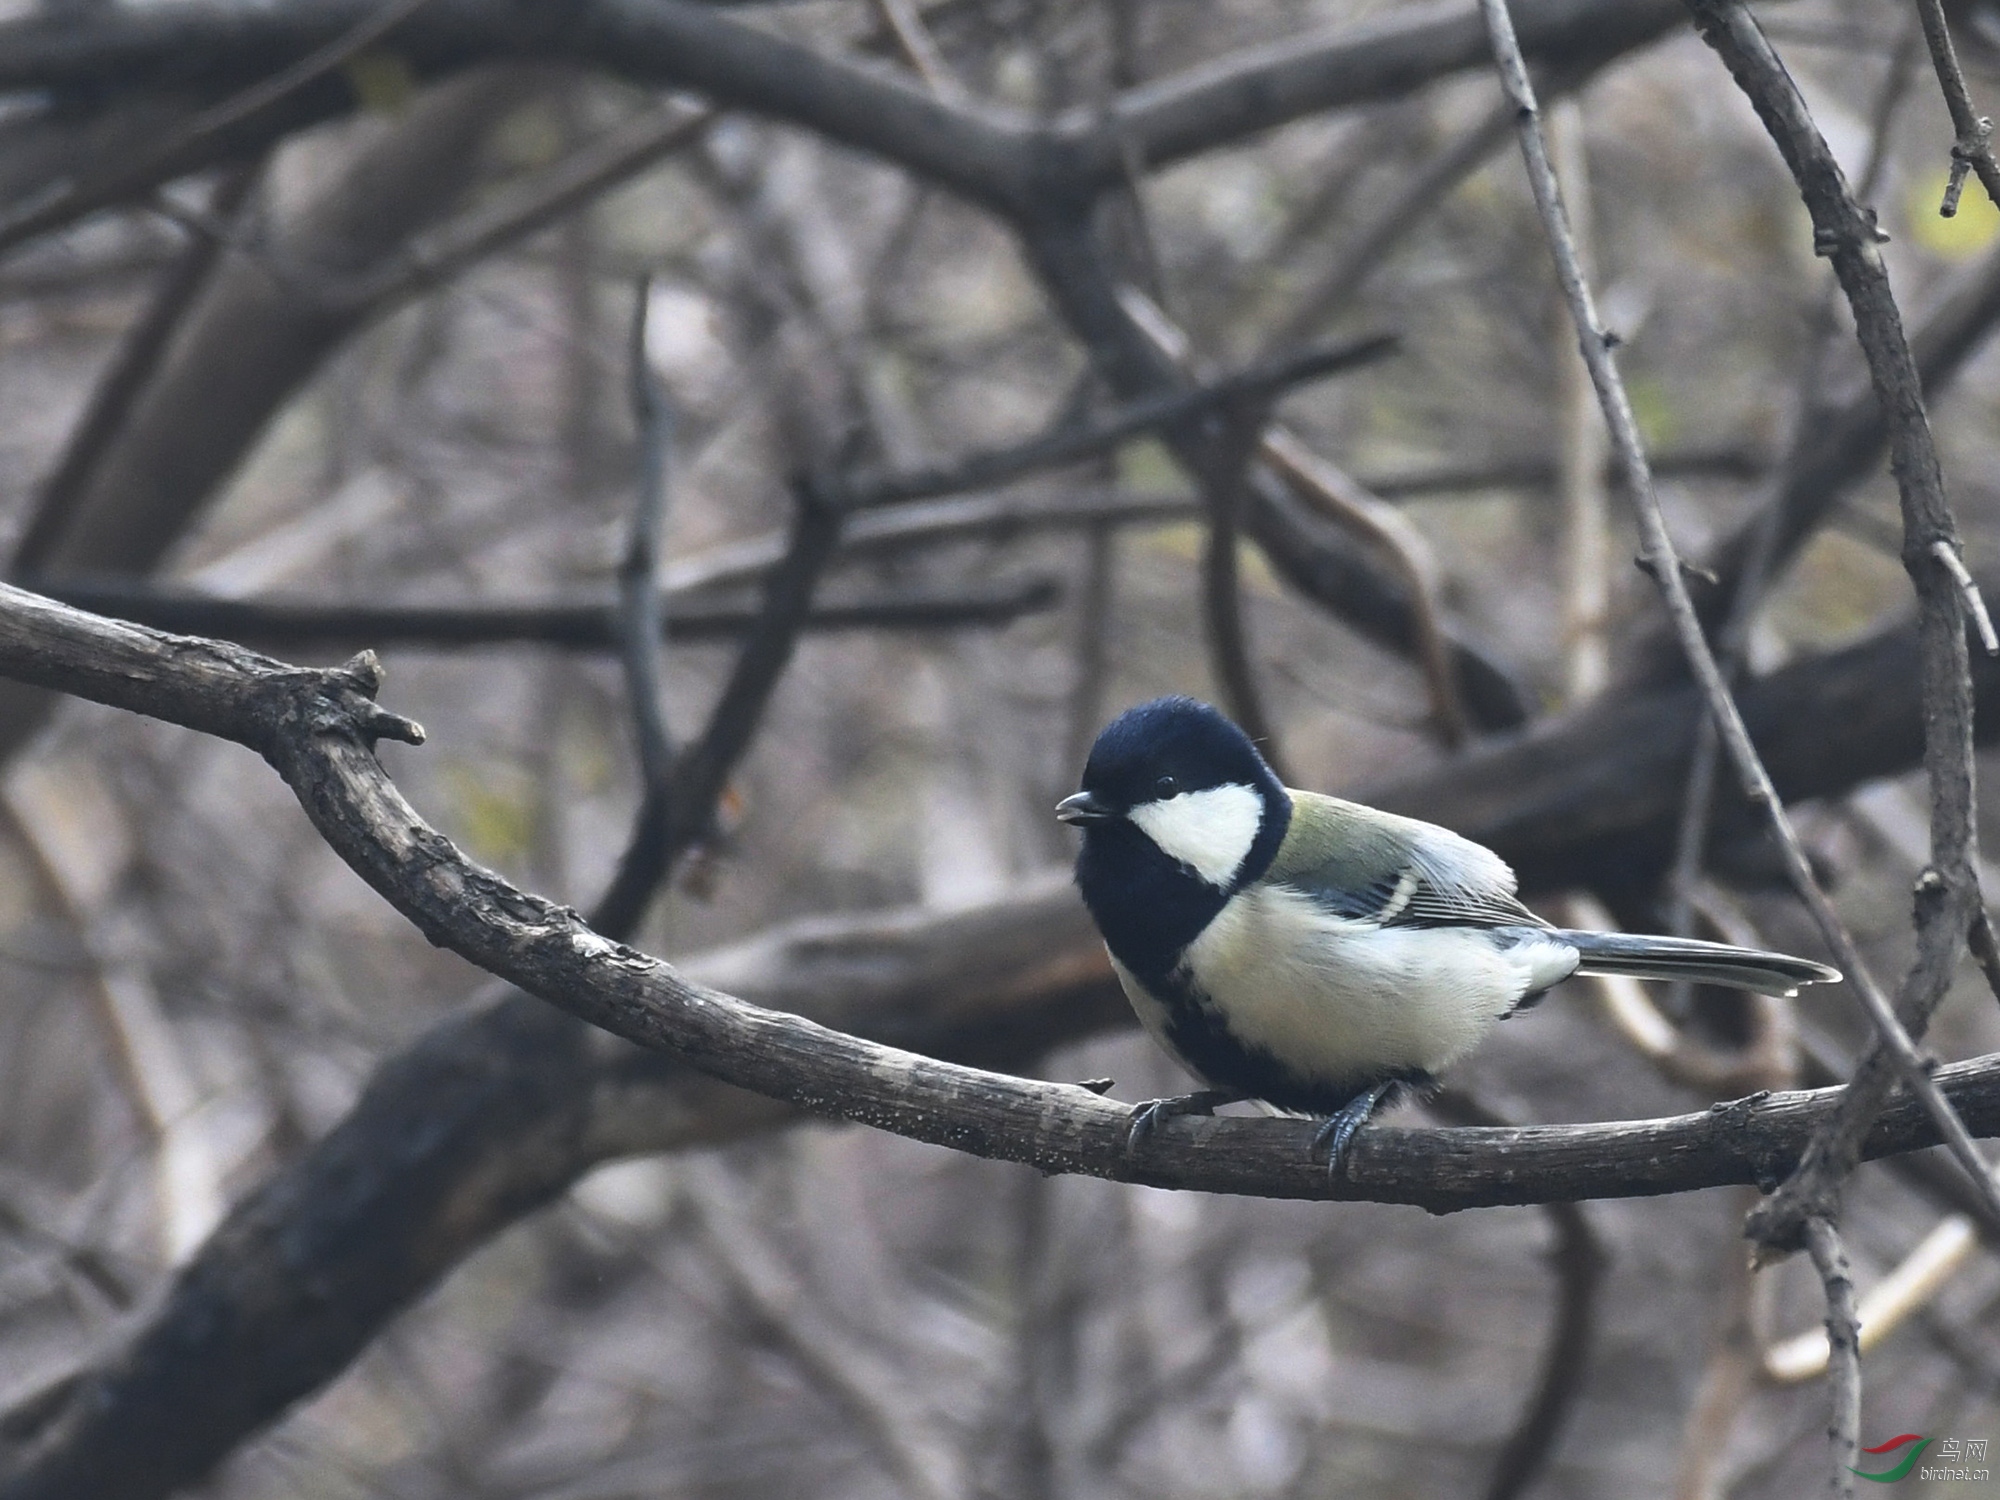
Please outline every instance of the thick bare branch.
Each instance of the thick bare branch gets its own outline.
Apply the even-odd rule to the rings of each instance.
[[[382,1067],[349,1116],[326,1137],[243,1200],[151,1314],[118,1350],[0,1426],[0,1494],[11,1500],[85,1492],[102,1500],[163,1496],[206,1470],[247,1435],[338,1373],[399,1313],[476,1246],[550,1201],[596,1164],[617,1155],[698,1148],[799,1120],[792,1107],[714,1083],[657,1055],[590,1045],[590,1032],[538,1001],[518,995],[444,1023]],[[1005,905],[944,917],[918,911],[802,921],[688,962],[688,974],[777,1008],[972,1064],[1023,1067],[1059,1035],[1079,1036],[1130,1019],[1093,930],[1066,878],[1027,888]]]
[[[1401,96],[1446,73],[1483,65],[1489,56],[1478,18],[1455,2],[1402,8],[1361,24],[1339,23],[1314,38],[1290,37],[1130,91],[1112,103],[1116,129],[1108,130],[1087,110],[1063,119],[1058,128],[1075,151],[1086,180],[1101,191],[1115,185],[1124,171],[1119,142],[1147,168],[1161,166],[1313,113]],[[1653,41],[1680,19],[1658,0],[1532,0],[1518,8],[1518,25],[1527,53],[1539,63],[1588,66]]]
[[[1315,36],[1252,49],[1128,92],[1104,110],[1082,110],[1047,129],[1022,116],[945,100],[915,83],[808,49],[680,0],[589,0],[555,7],[529,0],[430,0],[394,30],[390,42],[419,77],[434,77],[484,60],[571,60],[639,83],[692,88],[722,105],[770,115],[896,162],[935,184],[1018,219],[1069,208],[1122,185],[1133,162],[1153,167],[1232,143],[1306,115],[1393,97],[1485,60],[1479,24],[1454,3],[1414,7],[1362,25],[1339,24]],[[311,6],[245,8],[186,3],[0,26],[0,92],[119,87],[218,97],[256,83],[377,15],[380,0],[320,0]],[[1670,0],[1528,0],[1520,22],[1531,55],[1555,63],[1597,62],[1656,39],[1679,19]],[[338,90],[312,101],[323,115],[349,107]]]
[[[0,252],[95,210],[142,197],[151,189],[186,172],[190,163],[224,158],[244,141],[272,138],[299,123],[301,112],[293,102],[368,47],[379,41],[428,0],[386,0],[317,47],[210,108],[203,110],[135,153],[104,159],[106,166],[86,178],[59,183],[0,221]]]

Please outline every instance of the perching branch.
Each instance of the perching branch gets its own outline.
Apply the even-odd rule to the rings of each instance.
[[[572,911],[522,892],[466,859],[402,800],[371,751],[379,737],[420,743],[423,731],[373,702],[380,671],[367,655],[335,671],[305,671],[220,642],[171,637],[89,616],[21,591],[0,586],[0,672],[245,744],[270,761],[334,851],[432,941],[573,1015],[651,1050],[669,1052],[724,1081],[806,1107],[981,1156],[1157,1186],[1299,1198],[1350,1197],[1419,1204],[1439,1212],[1472,1206],[1667,1192],[1731,1181],[1771,1181],[1837,1104],[1831,1091],[1747,1098],[1725,1108],[1667,1120],[1506,1130],[1370,1131],[1358,1140],[1346,1180],[1331,1184],[1310,1151],[1311,1122],[1256,1119],[1176,1120],[1134,1153],[1127,1108],[1087,1090],[958,1067],[761,1009],[687,980],[667,964],[597,935]],[[1937,1079],[1980,1129],[2000,1130],[2000,1059],[1941,1069]],[[1919,1108],[1906,1103],[1884,1111],[1864,1142],[1869,1155],[1905,1150],[1937,1139]]]
[[[461,1258],[610,1156],[713,1145],[800,1119],[792,1106],[727,1088],[649,1052],[594,1059],[569,1018],[523,996],[449,1020],[388,1061],[343,1123],[245,1198],[129,1344],[39,1406],[41,1424],[0,1432],[32,1459],[5,1500],[72,1495],[157,1497],[340,1370],[385,1323]],[[950,916],[917,911],[800,922],[688,965],[691,976],[777,1009],[962,1063],[1019,1070],[1049,1048],[1132,1020],[1067,875],[1059,873],[999,905]],[[1690,689],[1630,702],[1609,701],[1515,744],[1476,748],[1444,770],[1369,799],[1444,820],[1514,860],[1535,890],[1652,879],[1665,855],[1698,705]],[[1918,757],[1914,634],[1909,630],[1745,684],[1741,698],[1762,752],[1786,796],[1830,795],[1859,780],[1895,773]],[[2000,706],[2000,670],[1987,665],[1981,689]],[[1963,1199],[1962,1175],[1939,1172],[1942,1189]],[[1932,1164],[1920,1154],[1896,1159],[1914,1172]],[[113,1490],[110,1470],[131,1476],[131,1490]]]

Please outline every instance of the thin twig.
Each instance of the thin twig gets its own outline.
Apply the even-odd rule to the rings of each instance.
[[[1565,698],[1571,706],[1600,693],[1610,677],[1610,650],[1606,636],[1610,592],[1608,507],[1604,472],[1607,455],[1604,423],[1592,391],[1589,372],[1575,351],[1566,310],[1559,317],[1554,351],[1562,528],[1561,540]],[[1575,216],[1572,224],[1580,266],[1586,279],[1594,275],[1593,228],[1584,120],[1573,96],[1552,105],[1549,118],[1552,159],[1564,196]]]
[[[1201,515],[1201,501],[1184,495],[1103,488],[939,499],[931,503],[908,502],[856,516],[842,533],[841,560],[981,538],[1000,539],[1054,529],[1094,530],[1192,519]],[[1496,488],[1549,486],[1555,482],[1554,466],[1538,460],[1354,478],[1359,491],[1381,499],[1486,492]],[[784,554],[785,533],[771,532],[668,561],[663,576],[670,595],[755,581]],[[1654,464],[1656,474],[1755,479],[1765,467],[1745,449],[1687,451],[1662,457]]]
[[[1902,1324],[1931,1304],[1978,1248],[1980,1237],[1977,1223],[1968,1216],[1954,1213],[1942,1218],[1895,1267],[1857,1300],[1856,1321],[1859,1327],[1857,1351],[1864,1355],[1884,1342]],[[1761,1361],[1764,1377],[1778,1383],[1796,1383],[1815,1378],[1829,1370],[1829,1348],[1822,1328],[1764,1349]]]
[[[1966,608],[1974,622],[1987,655],[2000,655],[2000,636],[1996,636],[1994,625],[1978,585],[1966,568],[1958,551],[1950,542],[1940,539],[1932,543],[1932,553],[1951,575],[1963,595]]]
[[[875,0],[876,8],[901,51],[932,93],[945,102],[963,105],[969,97],[965,87],[937,47],[912,0]]]
[[[814,591],[837,545],[843,515],[808,483],[798,488],[792,543],[784,560],[765,579],[763,606],[699,739],[677,756],[664,787],[648,789],[612,883],[592,911],[592,925],[620,937],[634,931],[655,891],[684,852],[710,836],[728,781],[750,744],[810,613]]]
[[[462,605],[334,603],[220,597],[137,582],[92,579],[86,583],[27,578],[22,585],[89,611],[163,629],[284,647],[403,645],[449,650],[526,643],[579,652],[618,651],[617,596],[607,593],[551,601],[472,603]],[[916,591],[812,606],[801,628],[808,633],[861,630],[916,631],[1004,626],[1024,615],[1053,607],[1063,595],[1059,579],[1045,575],[991,590]],[[742,638],[754,630],[762,612],[748,607],[697,607],[679,603],[677,589],[666,598],[662,629],[669,642],[709,642]]]
[[[664,613],[657,579],[669,499],[673,412],[662,382],[652,367],[646,346],[651,279],[643,276],[637,283],[629,344],[629,399],[635,426],[638,474],[627,547],[618,572],[620,654],[647,797],[670,798],[674,751],[664,703],[665,674],[661,653]]]
[[[1930,549],[1940,539],[1956,549],[1958,538],[1924,404],[1921,380],[1881,258],[1875,217],[1856,201],[1791,77],[1740,0],[1686,0],[1701,36],[1721,57],[1763,121],[1796,181],[1814,224],[1814,250],[1827,255],[1850,306],[1880,408],[1885,413],[1904,526],[1903,560],[1918,597],[1925,755],[1931,798],[1931,862],[1916,886],[1916,954],[1893,1011],[1817,884],[1783,817],[1773,816],[1788,866],[1873,1019],[1880,1040],[1851,1083],[1840,1123],[1815,1142],[1800,1170],[1752,1218],[1750,1232],[1769,1248],[1795,1246],[1807,1217],[1832,1217],[1842,1181],[1854,1162],[1852,1143],[1899,1076],[1937,1118],[1944,1136],[1989,1208],[2000,1209],[2000,1195],[1981,1157],[1930,1087],[1925,1065],[1902,1023],[1921,1031],[1951,983],[1979,896],[1974,808],[1973,699],[1962,598]]]
[[[319,78],[347,64],[426,4],[428,0],[387,0],[381,9],[332,41],[265,80],[196,116],[176,138],[156,148],[156,155],[163,159],[185,146],[239,124]]]
[[[1052,429],[1024,442],[965,454],[951,460],[900,471],[864,472],[850,476],[828,476],[818,481],[829,500],[846,510],[861,510],[988,487],[1100,455],[1141,434],[1168,427],[1222,406],[1257,400],[1271,401],[1305,384],[1377,361],[1397,349],[1395,336],[1377,334],[1278,356],[1191,388],[1129,402],[1088,422],[1059,421]]]
[[[1941,0],[1917,0],[1917,12],[1956,137],[1951,150],[1951,165],[1939,212],[1945,218],[1955,217],[1967,172],[1976,173],[1994,205],[2000,208],[2000,162],[1996,162],[1991,146],[1994,122],[1977,114],[1970,100],[1966,81],[1958,60]]]
[[[1768,478],[1756,507],[1758,516],[1715,645],[1725,679],[1734,688],[1746,656],[1752,624],[1777,561],[1787,493],[1805,471],[1818,446],[1824,369],[1840,326],[1834,316],[1838,285],[1829,275],[1815,297],[1805,321],[1805,352],[1797,368],[1791,405],[1790,431],[1783,459]],[[1704,716],[1698,726],[1667,888],[1669,925],[1678,936],[1692,934],[1694,892],[1702,877],[1722,748],[1714,718]],[[1871,111],[1869,152],[1855,193],[1861,202],[1871,197],[1888,160],[1892,125],[1908,90],[1920,29],[1912,20],[1892,54]],[[1687,984],[1675,985],[1676,1001],[1685,1003]]]
[[[452,221],[412,240],[359,271],[339,270],[299,256],[284,256],[219,215],[157,191],[146,200],[146,207],[188,233],[189,238],[236,252],[265,274],[284,294],[337,317],[371,313],[437,288],[480,261],[551,224],[645,171],[661,158],[701,139],[717,117],[717,111],[674,98],[634,115]]]
[[[1125,492],[1109,485],[1102,487],[972,496],[906,504],[856,515],[844,529],[839,556],[842,561],[898,554],[921,547],[954,545],[972,541],[1002,542],[1051,530],[1097,530],[1193,520],[1201,516],[1201,501],[1188,494]],[[671,598],[756,582],[785,555],[787,534],[777,530],[668,561],[662,579]]]
[[[1450,641],[1443,628],[1437,565],[1427,544],[1410,520],[1362,490],[1359,484],[1282,425],[1266,422],[1255,453],[1294,492],[1324,516],[1382,549],[1408,591],[1413,629],[1430,694],[1437,731],[1449,746],[1462,744],[1470,730]],[[1134,288],[1124,287],[1117,298],[1122,309],[1158,352],[1186,372],[1192,362],[1192,345],[1186,334],[1165,312]],[[1239,403],[1254,399],[1256,392],[1245,392]]]
[[[1229,714],[1258,745],[1280,780],[1287,776],[1282,749],[1256,679],[1244,621],[1240,585],[1238,521],[1248,470],[1269,417],[1268,405],[1257,403],[1227,409],[1217,415],[1224,434],[1206,450],[1207,466],[1201,480],[1210,517],[1202,567],[1202,608],[1212,667]]]
[[[111,439],[123,427],[139,395],[158,370],[175,332],[205,286],[220,257],[220,243],[206,235],[189,239],[158,286],[146,308],[132,324],[111,363],[94,388],[84,414],[72,428],[60,458],[36,496],[34,508],[7,571],[17,577],[44,568],[77,498],[85,492]],[[208,214],[232,223],[262,176],[262,160],[232,169],[218,178],[207,199]]]
[[[1023,246],[1052,303],[1088,349],[1094,370],[1115,392],[1148,394],[1179,387],[1184,377],[1133,310],[1130,289],[1117,283],[1100,238],[1087,219],[1056,217],[1033,222],[1024,229]],[[1307,598],[1393,651],[1410,653],[1418,635],[1416,613],[1406,581],[1365,549],[1345,545],[1347,538],[1321,534],[1274,473],[1253,474],[1251,504],[1243,522],[1278,572]],[[1459,631],[1440,624],[1446,631],[1450,681],[1478,711],[1481,726],[1515,726],[1526,719],[1523,694],[1508,673]],[[1166,431],[1164,441],[1191,473],[1199,473],[1201,434],[1183,425]]]
[[[699,141],[718,116],[715,110],[671,99],[630,117],[531,176],[496,193],[492,200],[420,237],[362,274],[344,277],[323,272],[308,280],[307,293],[322,305],[338,310],[379,307],[430,290],[480,260],[549,224],[634,177],[667,154]]]
[[[1433,723],[1441,739],[1449,746],[1462,745],[1471,731],[1453,645],[1443,623],[1439,569],[1429,545],[1408,517],[1378,499],[1356,480],[1280,426],[1267,427],[1259,455],[1300,496],[1325,518],[1379,546],[1409,593],[1412,630],[1431,703]]]
[[[1764,810],[1783,854],[1788,873],[1867,1010],[1896,1069],[1933,1118],[1953,1151],[2000,1213],[2000,1193],[1964,1126],[1932,1082],[1927,1067],[1818,882],[1751,740],[1694,609],[1653,485],[1637,423],[1577,256],[1537,115],[1534,93],[1504,0],[1480,0],[1502,81],[1519,108],[1518,126],[1528,175],[1579,337],[1638,516],[1644,551],[1698,684],[1750,799]],[[1944,507],[1913,369],[1897,328],[1895,341],[1908,377],[1905,420],[1898,424],[1899,476],[1924,465],[1936,491],[1936,510]],[[1964,642],[1954,606],[1951,624],[1957,636],[1957,673],[1939,687],[1958,696],[1958,713],[1926,716],[1949,719],[1964,744],[1954,773],[1970,793],[1970,688],[1964,665]],[[1753,32],[1755,23],[1727,0],[1690,0],[1700,21],[1733,10]],[[1958,854],[1953,893],[1963,902],[1963,846],[1937,855],[1942,864]],[[1878,337],[1872,304],[1855,308],[1866,340]],[[1849,247],[1833,251],[1845,286],[1858,251]],[[1873,227],[1854,209],[1855,220],[1867,224],[1867,250],[1879,275]],[[1942,992],[1942,980],[1923,1008],[1924,1016]],[[1795,1236],[1787,1229],[1777,1242],[1791,1244]],[[1963,934],[1963,923],[1954,923],[1954,942]],[[1912,444],[1923,450],[1920,457],[1908,456]],[[1872,367],[1879,349],[1870,346]]]
[[[1358,477],[1365,489],[1383,500],[1450,498],[1483,498],[1496,489],[1552,489],[1560,483],[1560,464],[1553,459],[1524,458],[1473,464],[1441,464],[1426,468],[1414,467]],[[1656,477],[1745,481],[1758,481],[1769,472],[1769,464],[1761,450],[1737,445],[1709,448],[1690,448],[1654,455],[1651,467]],[[1623,475],[1609,456],[1602,476],[1608,485],[1622,485]]]
[[[1826,1330],[1830,1353],[1829,1384],[1831,1407],[1828,1435],[1832,1445],[1833,1467],[1830,1492],[1841,1500],[1853,1500],[1855,1463],[1858,1458],[1862,1394],[1858,1327],[1851,1270],[1841,1236],[1831,1220],[1815,1216],[1805,1221],[1805,1242],[1823,1284],[1827,1307]]]
[[[1301,295],[1270,340],[1277,345],[1295,343],[1323,327],[1357,298],[1370,277],[1414,229],[1446,202],[1455,188],[1490,158],[1506,140],[1513,118],[1513,106],[1504,98],[1454,141],[1407,176],[1392,200],[1354,232],[1329,265]]]

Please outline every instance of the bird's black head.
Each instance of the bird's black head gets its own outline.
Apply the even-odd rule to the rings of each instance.
[[[1163,975],[1233,894],[1261,876],[1269,866],[1290,822],[1290,798],[1247,736],[1213,707],[1176,695],[1128,709],[1101,732],[1090,753],[1079,792],[1058,804],[1057,817],[1084,830],[1076,875],[1083,895],[1115,957],[1145,978]]]

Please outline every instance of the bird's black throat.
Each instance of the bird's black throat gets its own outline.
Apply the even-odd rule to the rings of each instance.
[[[1112,955],[1149,985],[1171,974],[1186,947],[1197,938],[1230,899],[1232,891],[1209,885],[1161,850],[1136,825],[1123,818],[1086,829],[1076,867],[1076,879],[1080,893]]]
[[[1271,865],[1290,825],[1291,807],[1281,785],[1264,769],[1258,787],[1263,810],[1257,834],[1227,887],[1213,885],[1166,852],[1125,816],[1086,826],[1076,867],[1076,880],[1083,899],[1114,958],[1161,994],[1185,951],[1238,891],[1260,878]]]

